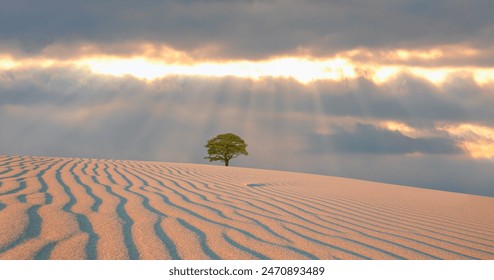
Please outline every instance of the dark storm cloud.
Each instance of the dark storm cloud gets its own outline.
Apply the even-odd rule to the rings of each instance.
[[[27,52],[36,53],[54,44],[87,43],[105,46],[107,52],[132,51],[132,47],[120,49],[122,45],[144,42],[169,45],[177,49],[219,57],[259,58],[301,51],[307,51],[316,55],[330,55],[338,51],[363,47],[371,49],[416,48],[425,49],[429,47],[450,44],[468,45],[481,49],[488,49],[492,47],[494,35],[494,20],[491,14],[494,9],[494,2],[487,0],[466,1],[456,0],[425,1],[421,0],[397,1],[391,0],[349,1],[282,0],[264,1],[224,1],[220,0],[198,1],[93,1],[57,0],[47,1],[5,0],[1,2],[0,17],[0,40],[4,48],[17,46]]]
[[[405,135],[398,131],[392,131],[365,124],[357,123],[353,131],[343,128],[337,127],[333,133],[328,135],[315,134],[311,136],[310,143],[310,148],[313,152],[320,153],[328,152],[343,153],[366,154],[410,154],[414,153],[435,154],[457,154],[462,153],[461,148],[451,139],[444,137],[433,137],[413,138]]]

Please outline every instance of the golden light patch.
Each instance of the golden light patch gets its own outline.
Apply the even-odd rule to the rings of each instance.
[[[416,129],[409,126],[403,123],[398,122],[394,121],[388,121],[381,123],[380,126],[388,130],[394,131],[398,131],[404,135],[411,137],[415,137],[420,136],[420,134]]]
[[[446,132],[461,145],[461,146],[472,158],[487,159],[494,159],[494,128],[473,124],[446,125],[442,124],[437,125],[436,129],[431,130],[425,129],[417,129],[400,122],[392,121],[379,122],[379,126],[385,129],[393,131],[397,131],[404,135],[414,138],[427,137],[433,137],[437,136],[437,131]]]
[[[478,142],[468,142],[464,143],[464,148],[469,151],[471,157],[475,158],[494,159],[494,145],[490,142],[484,141],[480,141]]]
[[[11,56],[4,55],[0,55],[0,69],[2,69],[6,70],[16,68],[14,67],[18,66],[18,65],[15,60],[10,57]]]
[[[417,65],[417,63],[422,63],[439,62],[442,60],[446,60],[453,61],[458,59],[473,58],[477,57],[482,54],[482,50],[476,49],[463,45],[444,45],[429,49],[395,49],[377,50],[361,48],[345,51],[338,54],[341,57],[347,58],[353,61],[368,62],[374,62],[383,65]]]
[[[400,49],[391,52],[391,57],[395,59],[404,60],[410,60],[417,59],[430,60],[437,59],[444,56],[444,51],[440,49],[422,50],[408,50]]]
[[[494,83],[494,68],[469,66],[465,65],[454,65],[456,61],[480,60],[483,51],[462,45],[447,45],[429,49],[414,49],[374,50],[362,48],[342,52],[338,54],[339,57],[347,59],[350,65],[354,65],[359,69],[365,69],[365,77],[372,79],[376,83],[381,84],[390,80],[402,73],[410,73],[416,76],[427,80],[436,85],[441,85],[450,78],[460,76],[473,78],[475,82],[482,86],[483,85]]]
[[[494,128],[492,128],[475,124],[471,124],[467,123],[468,124],[463,124],[455,126],[449,126],[444,128],[451,134],[462,137],[472,139],[489,139],[494,140]]]
[[[104,59],[98,59],[80,60],[75,63],[79,66],[86,66],[90,68],[92,72],[100,74],[119,76],[131,75],[138,78],[153,79],[163,76],[170,72],[170,69],[163,67],[158,64],[150,63],[143,59]]]
[[[17,59],[5,54],[0,54],[0,69],[7,70],[23,68],[45,68],[52,67],[58,65],[66,65],[72,63],[65,61],[59,61],[54,59],[38,58],[33,58]]]
[[[135,58],[95,58],[78,60],[77,64],[81,66],[88,66],[94,73],[118,76],[128,75],[149,80],[170,76],[236,77],[241,78],[259,79],[267,77],[282,78],[291,78],[305,84],[320,80],[335,80],[352,79],[357,77],[357,65],[352,65],[349,61],[339,58],[323,60],[315,60],[300,58],[280,58],[264,61],[239,61],[217,62],[200,62],[183,64],[177,63],[169,64],[157,61],[149,60],[143,57]],[[455,69],[432,69],[392,66],[366,66],[367,70],[371,73],[368,78],[379,84],[387,82],[400,73],[407,71],[415,75],[426,79],[435,84],[441,84]]]
[[[416,68],[411,68],[409,71],[415,75],[423,78],[436,85],[441,84],[449,77],[450,77],[455,70],[456,69],[448,69],[446,68],[438,69],[418,68],[414,67]]]
[[[443,127],[440,129],[447,132],[458,140],[462,145],[466,151],[468,151],[471,157],[475,158],[494,159],[494,128],[473,124],[460,124],[462,125],[448,126]]]
[[[398,67],[388,66],[384,66],[382,67],[375,67],[372,71],[371,69],[372,74],[370,76],[371,79],[378,84],[380,84],[384,83],[393,78],[400,73],[400,68]]]
[[[473,76],[477,84],[481,85],[492,84],[494,83],[494,69],[484,69],[478,70],[480,69],[476,69],[474,70],[473,71]]]
[[[117,58],[103,58],[99,59],[82,59],[76,63],[81,66],[87,66],[95,73],[118,76],[129,75],[145,79],[154,79],[173,75],[186,76],[225,77],[230,76],[244,78],[259,79],[265,77],[288,78],[292,78],[302,83],[308,83],[317,80],[338,80],[346,78],[355,78],[356,74],[353,67],[344,60],[340,59],[334,59],[322,61],[309,60],[298,58],[282,58],[265,61],[254,62],[250,61],[215,62],[188,64],[167,64],[155,62],[142,58],[119,59]]]

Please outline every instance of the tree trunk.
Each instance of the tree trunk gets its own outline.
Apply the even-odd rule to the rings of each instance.
[[[225,160],[224,163],[225,161],[225,166],[229,166],[229,159],[225,159]]]

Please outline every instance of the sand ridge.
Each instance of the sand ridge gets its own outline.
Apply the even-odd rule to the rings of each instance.
[[[208,165],[110,160],[16,156],[0,156],[0,259],[494,259],[494,198],[430,190],[309,174]]]

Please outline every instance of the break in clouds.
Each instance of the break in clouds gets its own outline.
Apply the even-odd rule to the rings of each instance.
[[[439,86],[413,76],[404,74],[383,84],[377,84],[364,78],[338,81],[322,81],[304,85],[290,79],[267,78],[258,80],[230,78],[172,77],[147,82],[129,77],[118,78],[93,74],[86,69],[66,68],[22,69],[3,71],[0,75],[0,154],[8,154],[104,158],[206,163],[204,143],[219,133],[232,132],[242,136],[248,144],[249,156],[237,160],[234,165],[325,174],[494,196],[492,185],[494,177],[490,171],[494,166],[492,158],[475,157],[474,144],[484,143],[481,138],[489,139],[489,135],[467,131],[461,135],[455,129],[466,123],[487,129],[494,129],[492,85],[479,86],[469,78],[454,78]]]

